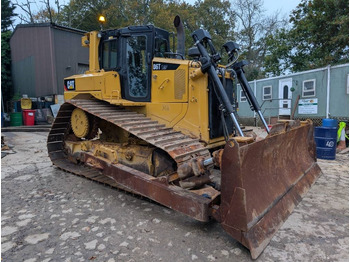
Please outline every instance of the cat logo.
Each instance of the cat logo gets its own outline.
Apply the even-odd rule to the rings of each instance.
[[[64,86],[66,91],[71,91],[75,90],[75,81],[74,79],[72,80],[65,80],[65,84]]]

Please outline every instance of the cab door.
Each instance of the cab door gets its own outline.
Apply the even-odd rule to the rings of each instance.
[[[143,102],[147,102],[151,100],[151,66],[153,51],[152,53],[153,39],[153,31],[135,32],[131,32],[128,36],[124,37],[124,62],[122,66],[123,67],[124,77],[123,92],[122,92],[125,99],[132,101]]]

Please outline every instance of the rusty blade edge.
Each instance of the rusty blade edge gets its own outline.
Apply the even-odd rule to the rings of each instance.
[[[304,178],[304,176],[308,174],[315,166],[315,165],[319,166],[318,165],[315,161],[295,182],[291,184],[289,188],[285,191],[285,193],[281,195],[277,198],[266,208],[264,212],[259,215],[250,222],[248,223],[247,227],[250,228],[259,222],[275,205],[291,191],[295,185],[299,183],[300,180]]]
[[[250,250],[252,259],[257,259],[259,256],[268,245],[275,234],[288,218],[298,204],[307,193],[322,173],[320,168],[316,163],[295,185],[295,186],[291,188],[285,196],[268,211],[260,221],[246,232],[240,230],[223,222],[221,225],[226,232]]]

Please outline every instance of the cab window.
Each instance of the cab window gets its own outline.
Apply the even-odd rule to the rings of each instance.
[[[103,42],[102,51],[102,68],[105,69],[113,69],[117,67],[117,39],[113,39],[111,40],[107,40]]]
[[[166,39],[156,37],[155,40],[155,56],[158,57],[165,57],[165,53],[167,52],[168,43]]]
[[[147,83],[148,67],[146,58],[147,52],[146,46],[147,40],[146,36],[132,36],[127,39],[127,66],[128,74],[129,90],[129,94],[131,97],[138,98],[147,97],[148,93]]]

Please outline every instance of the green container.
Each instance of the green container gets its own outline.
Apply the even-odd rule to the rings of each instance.
[[[10,116],[10,126],[22,126],[23,120],[22,112],[14,112],[16,113],[11,113]]]

